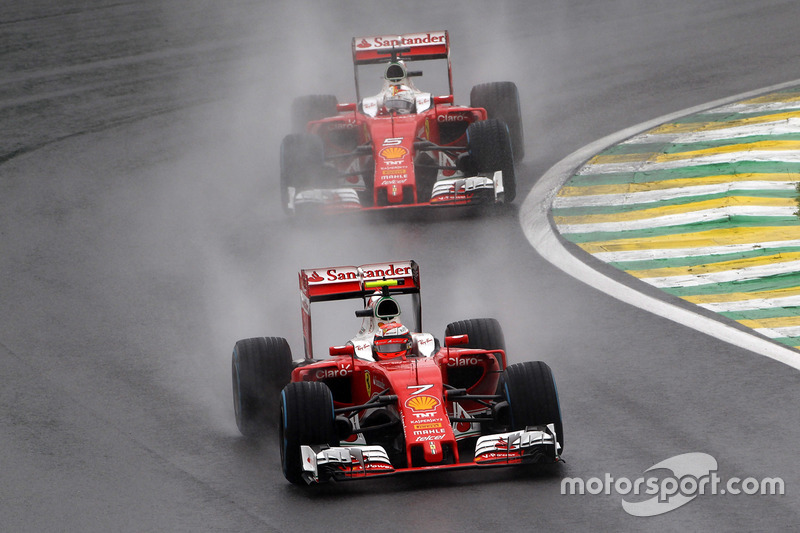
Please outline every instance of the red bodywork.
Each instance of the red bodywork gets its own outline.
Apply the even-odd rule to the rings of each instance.
[[[362,209],[404,206],[404,207],[437,204],[460,205],[472,203],[472,197],[464,191],[451,190],[451,195],[431,197],[432,187],[438,179],[456,176],[458,155],[467,151],[466,129],[473,122],[486,120],[487,116],[485,109],[452,106],[452,97],[435,97],[430,109],[421,113],[406,115],[380,115],[372,117],[357,111],[354,105],[339,105],[343,109],[350,109],[337,116],[310,123],[308,132],[320,135],[325,146],[325,159],[336,165],[340,173],[354,186],[360,183],[359,176],[368,171],[372,179],[371,187],[367,176],[365,189],[371,196]],[[432,146],[449,148],[424,150],[426,141],[430,141]],[[369,153],[356,152],[356,147],[369,147]]]
[[[451,418],[468,418],[486,411],[486,405],[475,400],[459,401],[458,396],[448,394],[446,385],[468,385],[464,387],[451,387],[461,393],[490,396],[495,394],[500,373],[505,369],[505,353],[501,350],[492,351],[452,348],[442,348],[433,357],[425,358],[410,357],[403,360],[383,362],[366,361],[350,356],[342,355],[296,368],[292,374],[292,381],[322,381],[332,390],[335,408],[344,409],[365,404],[375,396],[387,393],[396,396],[396,401],[385,408],[395,410],[400,419],[405,455],[393,472],[433,467],[458,467],[475,466],[473,455],[461,458],[457,442],[480,435],[479,424],[465,421],[451,421]],[[356,477],[385,474],[381,469],[354,472],[348,469],[347,477]],[[365,416],[364,409],[353,412],[353,423],[358,424]],[[513,464],[513,460],[503,464]]]
[[[396,261],[384,263],[304,269],[299,272],[305,354],[303,361],[295,361],[288,388],[292,390],[324,391],[325,403],[289,403],[283,388],[283,434],[307,440],[290,443],[282,436],[282,458],[299,450],[301,473],[293,472],[290,480],[312,483],[330,479],[353,479],[420,470],[512,465],[543,460],[556,462],[559,457],[554,423],[523,422],[515,426],[508,388],[500,386],[501,376],[509,377],[504,349],[481,349],[470,346],[469,331],[480,337],[480,330],[453,323],[448,326],[443,348],[430,333],[422,333],[419,266],[413,261]],[[362,319],[361,330],[344,345],[331,347],[327,358],[319,359],[313,357],[311,303],[360,298],[364,305],[354,313]],[[373,360],[372,347],[379,327],[400,317],[401,311],[394,297],[398,295],[411,296],[415,326],[408,324],[408,346],[392,360]],[[310,436],[296,437],[308,418],[314,421],[310,427],[326,430],[325,437],[311,432]],[[289,405],[303,413],[310,409],[311,417],[298,421],[287,415]],[[503,346],[503,340],[485,338],[474,342]],[[302,382],[319,382],[326,386],[313,385],[291,386]]]
[[[327,178],[319,186],[323,199],[313,194],[311,199],[297,199],[298,204],[306,201],[325,211],[386,209],[395,207],[458,206],[497,201],[491,176],[486,176],[479,186],[455,179],[470,177],[459,164],[459,157],[469,152],[466,131],[471,123],[488,119],[485,108],[456,106],[454,102],[448,33],[443,31],[414,34],[354,38],[352,44],[357,103],[337,104],[338,115],[308,122],[306,132],[319,136],[323,141],[325,163],[339,174],[333,179]],[[368,98],[362,99],[359,84],[359,66],[385,64],[391,59],[409,61],[446,60],[449,93],[437,96],[422,92],[416,104],[416,112],[406,115],[388,113]]]
[[[354,428],[360,429],[375,408],[384,409],[399,421],[391,436],[381,435],[374,440],[365,433],[358,444],[377,444],[389,449],[402,442],[402,449],[394,448],[391,473],[422,468],[444,468],[476,466],[472,454],[462,457],[457,443],[480,436],[481,424],[468,422],[470,417],[485,415],[495,401],[499,377],[507,365],[504,350],[486,350],[457,347],[469,340],[465,335],[445,338],[445,346],[436,351],[419,343],[436,343],[432,337],[417,339],[416,354],[390,361],[374,361],[356,357],[354,344],[329,348],[330,357],[322,360],[313,358],[311,319],[311,303],[363,297],[372,293],[370,282],[392,283],[384,289],[392,294],[411,294],[415,301],[416,331],[421,331],[420,274],[415,261],[399,261],[389,263],[305,269],[299,273],[306,358],[292,373],[290,381],[321,381],[331,390],[336,413],[348,419]],[[379,463],[359,472],[350,465],[342,472],[342,477],[358,477],[387,474]],[[356,443],[359,434],[354,431],[349,440],[342,440],[341,445]],[[503,464],[514,464],[515,459],[506,454]],[[388,402],[374,403],[383,397],[397,397]],[[418,356],[423,352],[433,354],[426,357]]]

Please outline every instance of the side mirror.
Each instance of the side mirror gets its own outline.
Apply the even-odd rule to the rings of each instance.
[[[434,104],[453,104],[454,100],[454,99],[453,95],[448,95],[444,96],[438,96],[434,97]]]
[[[332,356],[354,356],[355,352],[355,347],[351,344],[340,346],[333,346],[329,348],[329,354]]]
[[[456,346],[466,344],[470,341],[467,334],[460,335],[450,336],[445,337],[445,346],[447,347]]]
[[[341,104],[337,104],[337,111],[340,112],[355,111],[358,104],[354,103],[339,103]]]

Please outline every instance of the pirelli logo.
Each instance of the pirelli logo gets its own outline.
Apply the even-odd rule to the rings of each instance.
[[[432,429],[439,428],[443,427],[441,422],[430,422],[428,423],[424,423],[414,424],[414,429],[417,430]]]

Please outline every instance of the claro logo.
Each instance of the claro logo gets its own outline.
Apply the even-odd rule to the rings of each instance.
[[[351,364],[347,363],[334,368],[333,367],[320,369],[317,370],[315,375],[316,379],[323,379],[340,377],[344,377],[349,375],[352,371]]]
[[[479,358],[463,357],[462,358],[452,359],[448,360],[447,366],[452,367],[471,366],[475,366],[480,364]]]
[[[467,120],[465,116],[460,114],[456,115],[457,114],[451,114],[447,115],[437,115],[437,122],[459,122]]]

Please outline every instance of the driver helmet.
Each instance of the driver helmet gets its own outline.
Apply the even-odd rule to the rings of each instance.
[[[381,325],[376,333],[373,342],[373,352],[374,358],[378,361],[393,359],[399,357],[405,357],[411,353],[412,343],[412,338],[408,328],[398,322],[392,322]]]
[[[402,59],[387,65],[384,75],[385,82],[384,107],[386,111],[390,113],[407,114],[413,112],[416,101],[415,92],[413,86],[409,80],[406,66]]]
[[[398,85],[389,87],[389,93],[384,100],[384,106],[389,113],[394,112],[398,114],[409,114],[413,112],[415,106],[416,100],[414,92],[410,87],[402,85]]]

